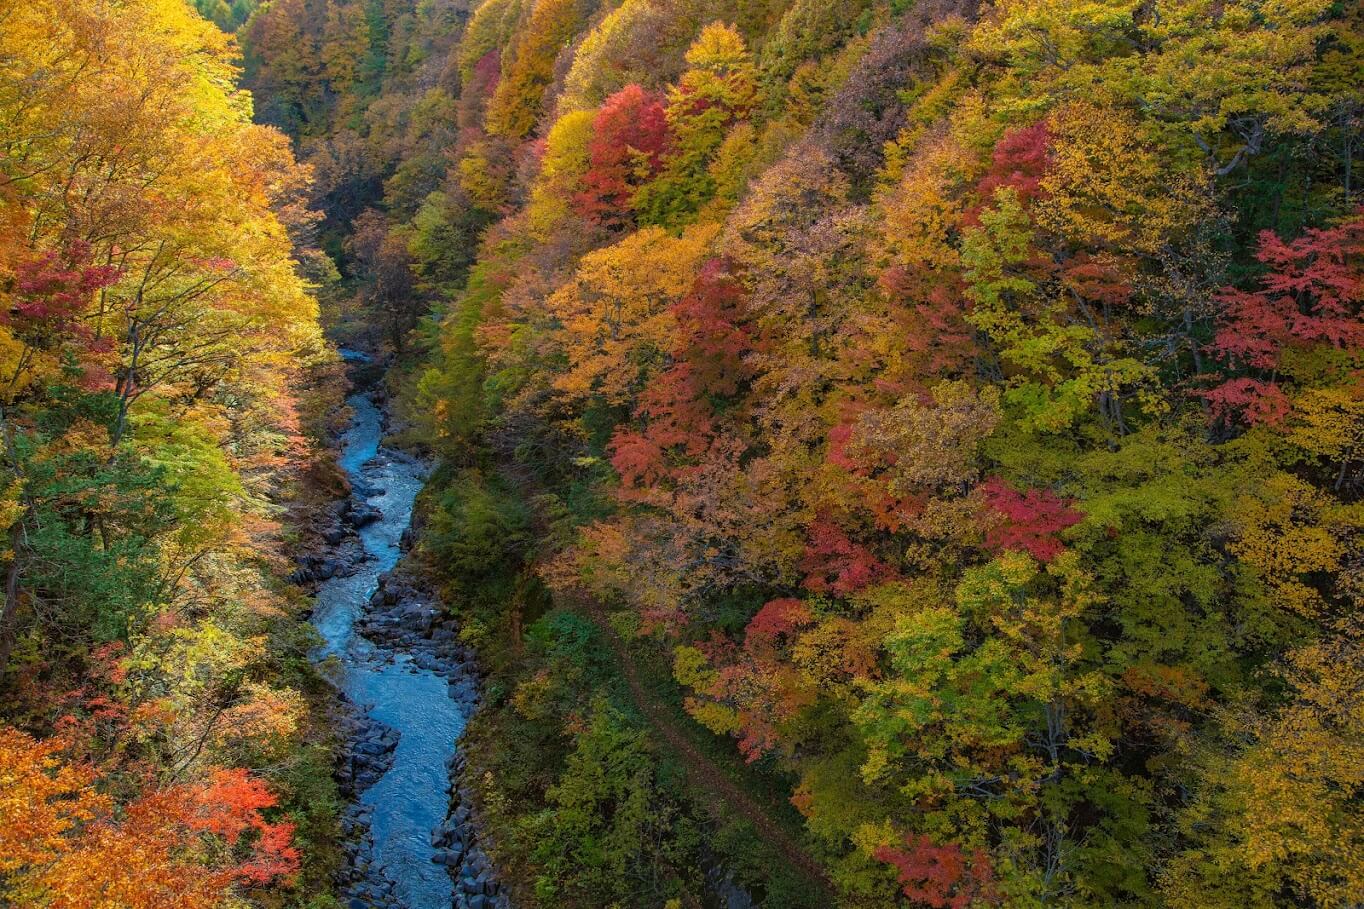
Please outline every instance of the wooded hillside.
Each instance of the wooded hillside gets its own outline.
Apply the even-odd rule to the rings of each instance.
[[[1364,214],[1355,159],[1364,133],[1364,10],[1340,0],[245,0],[23,0],[0,9],[0,523],[8,527],[0,656],[9,705],[0,732],[0,902],[47,907],[333,905],[311,882],[325,873],[337,822],[298,592],[281,579],[309,495],[336,478],[319,446],[336,411],[336,367],[317,330],[391,354],[392,442],[429,452],[439,465],[422,499],[416,551],[486,670],[484,705],[461,742],[491,855],[519,907],[689,907],[738,886],[763,907],[1352,907],[1364,893]]]
[[[321,449],[335,382],[305,275],[313,217],[302,203],[309,178],[280,132],[252,124],[251,98],[235,88],[236,54],[231,39],[180,0],[25,0],[0,7],[0,521],[5,527],[3,609],[0,613],[0,904],[18,907],[147,909],[306,904],[325,884],[336,802],[303,624],[286,554],[307,496],[329,472]]]
[[[1362,123],[1360,10],[1353,4],[1098,0],[828,2],[485,0],[447,41],[431,24],[462,17],[457,6],[277,2],[252,23],[260,80],[312,137],[335,199],[364,302],[431,356],[405,383],[410,433],[445,459],[422,546],[500,674],[474,740],[503,854],[532,906],[692,904],[698,855],[718,853],[766,905],[826,904],[809,885],[785,884],[761,837],[715,818],[677,774],[679,759],[623,686],[595,607],[653,677],[650,698],[678,705],[751,767],[735,777],[800,811],[792,828],[826,871],[840,905],[1347,906],[1360,895],[1360,530],[1364,228],[1354,163]],[[359,68],[303,67],[265,48],[303,31],[325,59],[366,60]],[[439,325],[402,308],[415,292],[433,304]]]

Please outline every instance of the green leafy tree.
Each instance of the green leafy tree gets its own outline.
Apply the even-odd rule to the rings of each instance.
[[[529,827],[538,841],[532,856],[540,870],[535,882],[538,897],[565,905],[655,905],[679,894],[673,891],[677,867],[684,862],[690,834],[685,821],[657,778],[658,772],[642,732],[630,728],[624,717],[601,698],[594,702],[558,782],[549,791],[547,809],[531,820]]]

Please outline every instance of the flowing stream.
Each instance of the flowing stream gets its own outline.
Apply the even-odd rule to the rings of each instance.
[[[324,641],[314,659],[337,658],[334,680],[351,701],[400,735],[390,769],[361,795],[360,801],[372,809],[370,825],[377,872],[392,883],[396,903],[409,909],[449,909],[455,893],[446,867],[433,861],[432,833],[446,817],[449,793],[448,765],[467,716],[451,697],[447,679],[417,665],[409,654],[380,647],[360,635],[356,628],[383,575],[398,563],[402,536],[409,525],[416,496],[426,473],[422,464],[380,446],[383,415],[366,394],[353,394],[348,400],[355,417],[344,437],[340,464],[352,482],[357,498],[378,509],[381,516],[358,531],[365,555],[352,575],[325,580],[317,590],[313,621]]]

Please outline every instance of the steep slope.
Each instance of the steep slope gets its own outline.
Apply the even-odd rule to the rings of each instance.
[[[284,578],[313,504],[337,478],[324,446],[336,404],[337,363],[324,346],[301,259],[312,261],[302,189],[307,180],[280,133],[251,123],[251,99],[238,90],[233,42],[180,0],[32,0],[0,9],[0,480],[5,583],[0,631],[0,903],[19,907],[312,905],[310,893],[325,887],[335,855],[335,797],[320,686],[304,658],[311,640],[301,616],[305,604]]]
[[[1361,132],[1361,14],[1357,4],[920,0],[486,0],[474,7],[276,0],[250,22],[248,46],[263,106],[294,130],[320,178],[330,244],[344,264],[338,306],[407,356],[394,378],[405,437],[440,456],[420,548],[491,671],[489,709],[470,727],[471,775],[521,903],[559,906],[697,904],[715,861],[767,906],[828,905],[799,868],[810,855],[832,882],[838,905],[1337,906],[1360,893],[1360,569],[1364,220],[1353,159]],[[691,790],[686,742],[703,741],[706,761],[747,760],[740,778],[769,818],[787,798],[801,818],[787,850]],[[658,718],[680,704],[698,725],[675,741]]]

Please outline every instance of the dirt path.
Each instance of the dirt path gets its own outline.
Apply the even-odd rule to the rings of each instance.
[[[685,734],[676,728],[668,710],[650,697],[639,677],[632,655],[608,620],[600,604],[584,598],[576,602],[603,632],[623,673],[635,705],[662,739],[679,757],[693,786],[749,821],[768,844],[778,851],[828,897],[828,906],[835,905],[833,886],[824,869],[748,794],[731,780],[720,767],[694,745]]]
[[[712,799],[712,808],[718,816],[724,816],[726,809],[747,819],[766,843],[776,850],[824,896],[828,907],[836,906],[835,889],[824,868],[812,857],[747,793],[678,729],[668,709],[652,699],[640,679],[632,654],[609,621],[601,604],[589,596],[572,596],[572,605],[588,616],[603,633],[624,676],[634,704],[660,738],[679,758],[694,789]],[[503,464],[504,474],[528,501],[541,488],[528,473],[515,472]],[[536,510],[532,518],[537,534],[543,537],[546,531],[543,514]]]

